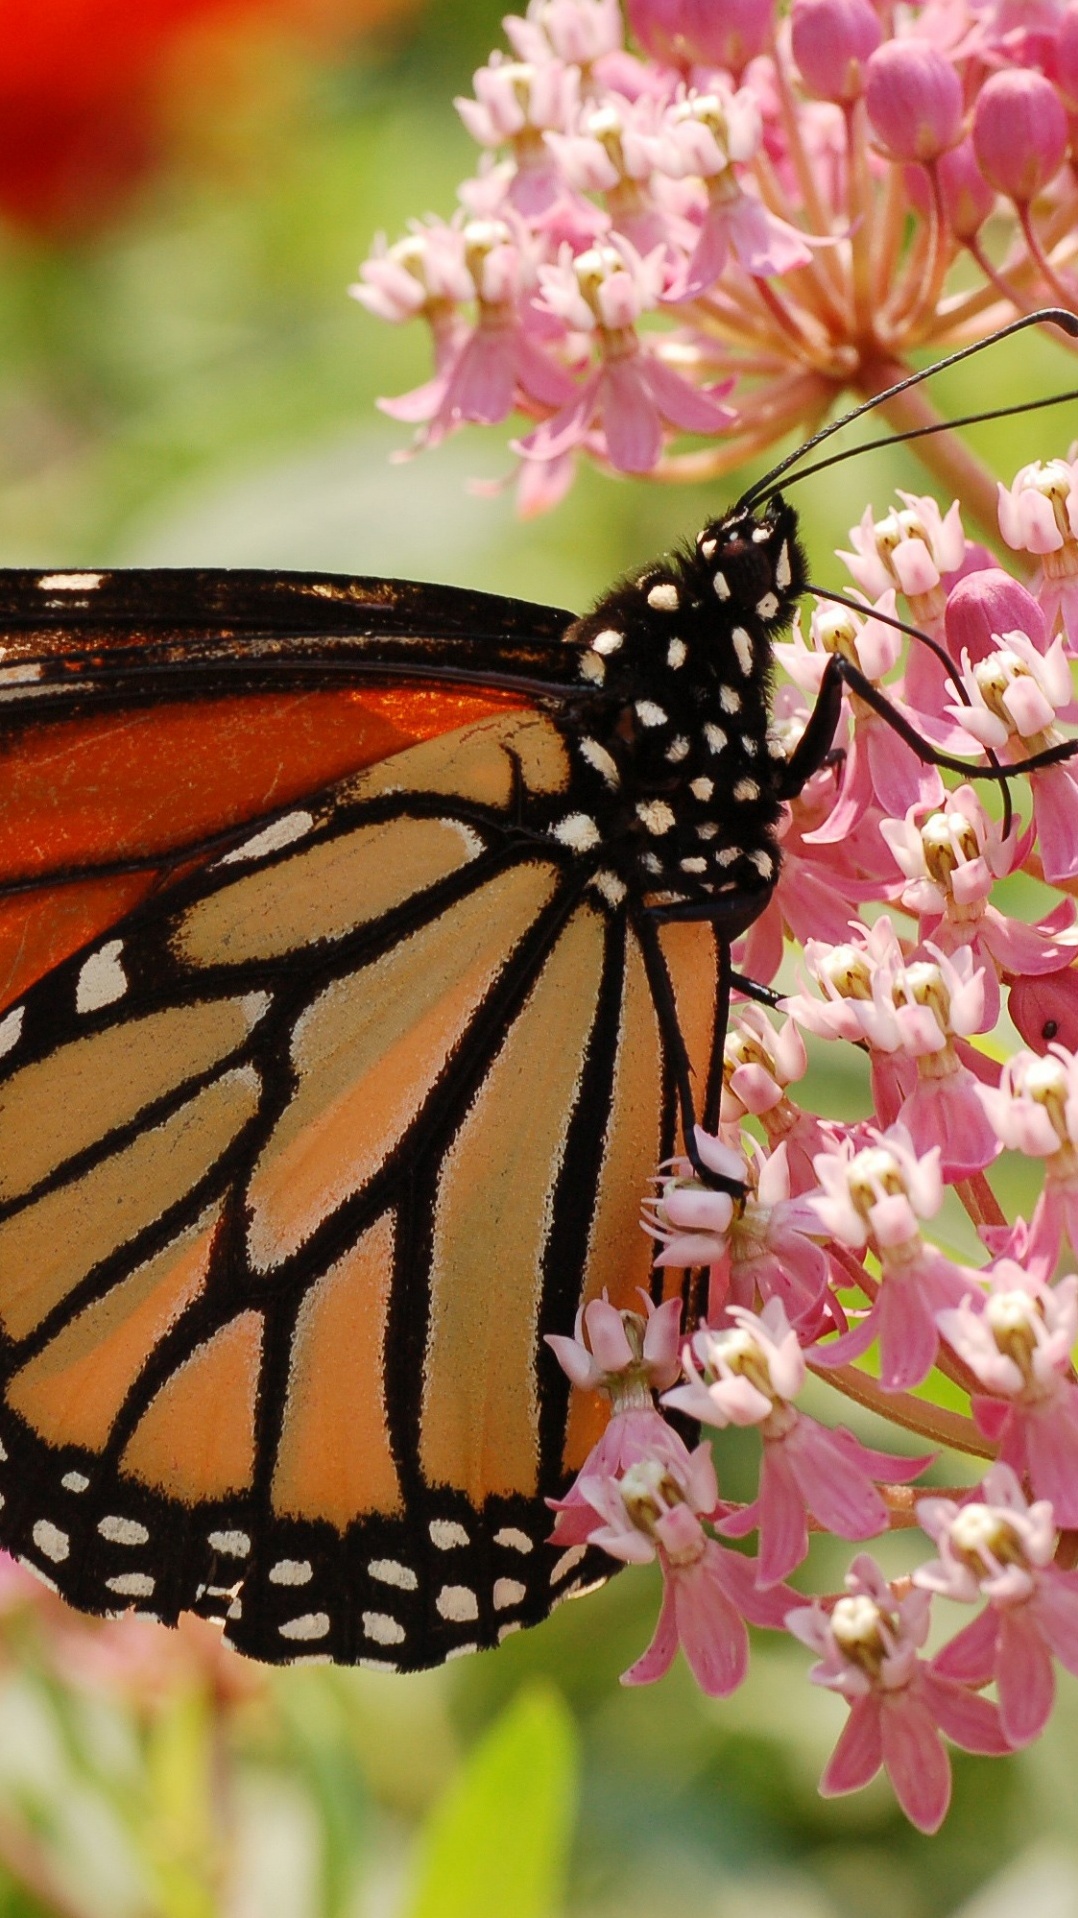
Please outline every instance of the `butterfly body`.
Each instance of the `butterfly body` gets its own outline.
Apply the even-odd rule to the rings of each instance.
[[[722,952],[771,896],[784,764],[767,746],[770,645],[804,578],[792,514],[778,501],[764,515],[715,522],[690,553],[621,585],[584,619],[445,589],[299,576],[55,574],[0,579],[0,964],[6,984],[0,1015],[0,1538],[83,1609],[219,1616],[239,1648],[274,1662],[308,1655],[413,1668],[498,1640],[610,1571],[600,1555],[547,1547],[548,1508],[603,1427],[603,1404],[570,1391],[543,1342],[601,1290],[630,1307],[654,1281],[638,1208],[655,1165],[677,1147],[691,1101],[715,1095],[725,1014]]]

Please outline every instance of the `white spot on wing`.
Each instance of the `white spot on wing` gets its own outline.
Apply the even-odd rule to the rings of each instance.
[[[749,859],[763,878],[770,879],[774,871],[774,859],[767,851],[757,849],[749,853]]]
[[[68,1535],[50,1521],[42,1519],[35,1523],[32,1530],[32,1538],[34,1543],[43,1554],[53,1562],[59,1563],[69,1558],[70,1542]]]
[[[469,1537],[464,1527],[455,1521],[436,1519],[429,1523],[429,1534],[432,1542],[437,1549],[446,1550],[468,1545]]]
[[[475,1591],[463,1585],[445,1585],[440,1589],[435,1600],[436,1608],[440,1616],[452,1622],[458,1623],[471,1622],[478,1618],[479,1612],[478,1600]]]
[[[585,852],[600,844],[602,836],[596,823],[590,816],[580,813],[574,813],[566,816],[552,828],[552,836],[571,850],[578,852]]]
[[[246,1557],[251,1551],[251,1539],[247,1533],[237,1530],[212,1531],[208,1536],[208,1543],[214,1551],[237,1557]]]
[[[654,701],[643,699],[635,702],[635,711],[643,726],[647,728],[659,727],[667,723],[668,716],[665,710]]]
[[[704,874],[707,870],[707,861],[704,857],[693,855],[681,859],[679,863],[682,870],[691,874]]]
[[[756,604],[756,612],[762,620],[770,620],[779,612],[780,603],[774,592],[767,592]]]
[[[505,1610],[522,1602],[527,1597],[527,1587],[519,1581],[504,1577],[496,1580],[493,1587],[493,1602],[495,1610]]]
[[[707,722],[704,727],[704,738],[711,752],[717,755],[723,751],[728,743],[728,736],[724,730],[712,722]]]
[[[710,560],[713,556],[717,548],[717,541],[715,537],[709,537],[700,541],[700,551],[705,560]]]
[[[39,590],[46,592],[91,592],[99,586],[104,575],[99,572],[82,572],[80,573],[54,573],[42,575],[37,582]]]
[[[507,1527],[501,1529],[493,1535],[493,1542],[497,1545],[525,1554],[530,1554],[534,1548],[533,1540],[521,1530],[514,1527]]]
[[[578,750],[582,758],[595,770],[600,773],[606,784],[615,789],[620,783],[620,777],[616,763],[611,754],[597,741],[589,737],[583,737],[577,742]]]
[[[319,1612],[300,1615],[284,1622],[278,1626],[279,1635],[289,1640],[312,1641],[325,1637],[330,1631],[330,1618],[325,1612]]]
[[[62,1476],[61,1483],[63,1488],[74,1493],[81,1493],[89,1487],[90,1479],[82,1473],[77,1471],[69,1471]]]
[[[680,669],[684,664],[687,654],[687,648],[685,642],[680,638],[674,637],[669,643],[667,650],[667,666],[674,670]]]
[[[128,1572],[105,1579],[106,1588],[120,1596],[139,1598],[145,1598],[152,1595],[155,1587],[155,1579],[149,1574],[142,1572]]]
[[[727,714],[734,714],[741,710],[741,697],[733,687],[723,686],[720,690],[720,705]]]
[[[384,1613],[364,1611],[362,1615],[362,1623],[365,1636],[376,1643],[386,1645],[400,1644],[406,1637],[405,1628],[395,1619]]]
[[[287,1559],[276,1562],[270,1569],[268,1575],[269,1582],[292,1587],[304,1585],[310,1581],[313,1575],[313,1569],[310,1561]]]
[[[750,778],[742,778],[735,783],[733,790],[733,797],[740,802],[754,801],[759,798],[760,789],[756,781]]]
[[[706,777],[699,777],[691,782],[690,789],[693,794],[700,802],[705,803],[712,798],[714,791],[714,782]]]
[[[683,735],[676,736],[666,751],[664,757],[669,763],[676,764],[687,758],[690,750],[690,743]]]
[[[469,1656],[478,1652],[479,1648],[478,1644],[474,1642],[469,1642],[450,1649],[445,1653],[444,1662]]]
[[[369,1575],[379,1581],[405,1591],[414,1591],[418,1589],[418,1578],[416,1572],[410,1567],[390,1558],[371,1561],[368,1566]]]
[[[121,962],[123,941],[113,940],[108,942],[86,960],[79,973],[76,990],[76,1011],[81,1014],[91,1012],[116,1001],[127,992],[128,981]]]
[[[550,1572],[550,1585],[559,1584],[581,1560],[584,1556],[587,1548],[581,1544],[572,1547],[561,1555]]]
[[[148,1528],[139,1521],[114,1515],[107,1515],[100,1520],[97,1528],[100,1535],[109,1542],[129,1546],[141,1546],[149,1541],[150,1534]]]
[[[579,669],[581,676],[595,684],[601,684],[605,677],[605,668],[604,661],[593,652],[589,651],[584,653],[581,658]]]
[[[594,890],[598,892],[610,907],[616,909],[623,903],[627,893],[627,885],[614,873],[606,870],[602,870],[592,876],[589,883]],[[530,1540],[527,1549],[531,1549]]]
[[[624,642],[624,635],[615,629],[607,628],[602,631],[592,640],[591,645],[594,652],[604,656],[610,655],[620,649]]]
[[[263,830],[241,845],[224,855],[218,863],[222,865],[247,861],[269,854],[297,841],[311,831],[315,823],[312,813],[299,811],[284,816],[273,822]]]
[[[655,836],[660,836],[672,829],[676,822],[674,812],[664,800],[654,799],[640,802],[636,806],[637,814],[649,833]]]
[[[15,1008],[0,1021],[0,1057],[13,1049],[20,1038],[24,1019],[24,1008],[20,1006]]]

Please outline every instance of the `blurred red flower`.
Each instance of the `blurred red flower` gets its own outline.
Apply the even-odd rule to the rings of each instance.
[[[132,186],[168,154],[177,91],[197,91],[202,79],[211,82],[231,39],[250,40],[283,32],[317,50],[342,46],[373,24],[409,10],[415,0],[0,0],[0,214],[29,229],[77,232],[97,224],[122,203]]]

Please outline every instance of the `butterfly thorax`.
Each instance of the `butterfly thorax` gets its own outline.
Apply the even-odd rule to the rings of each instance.
[[[736,894],[763,905],[777,878],[780,855],[776,836],[785,750],[769,729],[773,636],[787,624],[806,577],[792,510],[777,500],[764,515],[734,514],[705,526],[692,549],[644,570],[606,595],[566,636],[581,649],[579,676],[594,692],[565,725],[573,763],[568,809],[552,825],[553,836],[582,855],[599,851],[632,890],[655,904],[700,903]]]

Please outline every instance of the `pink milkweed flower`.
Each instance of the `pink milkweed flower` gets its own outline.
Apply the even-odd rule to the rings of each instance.
[[[658,1558],[663,1576],[663,1601],[654,1636],[646,1652],[621,1676],[624,1684],[652,1683],[668,1670],[680,1642],[698,1684],[709,1696],[726,1697],[742,1683],[748,1667],[748,1640],[744,1620],[779,1629],[794,1595],[788,1587],[761,1591],[755,1581],[756,1562],[722,1546],[705,1531],[701,1519],[713,1517],[718,1506],[718,1490],[710,1447],[703,1442],[692,1454],[678,1441],[680,1449],[667,1447],[661,1457],[640,1460],[616,1479],[590,1479],[583,1488],[596,1520],[587,1542],[628,1563],[643,1563]]]
[[[737,74],[768,48],[773,30],[774,12],[772,0],[627,0],[627,12],[635,37],[654,59],[679,67],[695,65],[717,66]]]
[[[937,1545],[940,1557],[913,1572],[915,1586],[964,1603],[987,1599],[988,1607],[944,1646],[931,1663],[939,1675],[978,1688],[993,1680],[997,1685],[1003,1731],[1012,1747],[1025,1746],[1041,1733],[1052,1711],[1055,1689],[1052,1655],[1078,1674],[1078,1572],[1055,1567],[1056,1527],[1050,1501],[1028,1502],[1012,1469],[998,1462],[984,1474],[983,1499],[957,1504],[949,1499],[926,1497],[915,1506],[918,1523]]]
[[[810,262],[813,253],[799,230],[776,215],[742,187],[735,168],[755,158],[763,133],[759,102],[749,87],[735,92],[716,77],[708,93],[691,93],[669,108],[657,152],[657,166],[673,179],[700,178],[706,183],[707,201],[702,227],[678,285],[666,295],[669,301],[682,302],[697,298],[719,283],[731,254],[750,276],[783,274]]]
[[[735,1203],[727,1194],[711,1190],[695,1177],[688,1161],[677,1161],[657,1198],[643,1210],[643,1226],[663,1245],[655,1265],[689,1268],[710,1265],[708,1315],[716,1323],[722,1315],[728,1301],[751,1307],[757,1296],[781,1298],[797,1325],[817,1321],[826,1295],[829,1262],[810,1234],[819,1231],[814,1211],[806,1198],[791,1198],[787,1150],[783,1142],[766,1158],[757,1148],[747,1160],[696,1127],[696,1144],[706,1167],[746,1182],[745,1195]]]
[[[360,280],[348,288],[349,295],[373,314],[391,323],[399,323],[423,316],[431,326],[436,365],[439,369],[462,324],[457,308],[475,298],[475,286],[465,260],[465,243],[461,226],[432,220],[428,222],[412,222],[408,236],[389,247],[383,235],[378,237],[368,259],[360,266]]]
[[[807,1069],[807,1056],[800,1032],[791,1018],[776,1030],[762,1007],[747,1002],[736,1007],[725,1041],[722,1102],[720,1112],[723,1124],[736,1124],[749,1113],[759,1119],[772,1149],[784,1144],[791,1191],[802,1192],[815,1184],[812,1158],[827,1143],[822,1121],[798,1107],[788,1096],[787,1087],[803,1077]]]
[[[851,689],[846,695],[853,720],[852,740],[846,750],[839,792],[834,806],[824,823],[806,835],[806,844],[828,844],[844,840],[875,803],[891,814],[903,815],[915,803],[937,803],[944,790],[937,770],[926,764],[857,693]],[[811,650],[805,646],[798,626],[792,642],[775,646],[776,656],[804,693],[817,696],[830,654],[840,654],[878,686],[897,662],[903,641],[895,628],[872,616],[872,610],[895,616],[895,593],[892,587],[880,596],[877,606],[861,618],[845,606],[821,604],[814,609],[810,627]],[[900,713],[905,709],[889,687],[888,698]],[[907,715],[916,726],[916,714]]]
[[[1020,1476],[1028,1477],[1036,1497],[1052,1501],[1058,1524],[1078,1526],[1078,1388],[1071,1377],[1070,1354],[1078,1334],[1078,1276],[1071,1275],[1050,1287],[1037,1270],[1005,1258],[996,1261],[988,1274],[988,1294],[942,1310],[937,1317],[942,1335],[992,1396],[973,1398],[972,1409],[980,1429],[999,1444],[999,1457]]]
[[[508,185],[507,200],[527,219],[543,215],[557,198],[562,186],[554,157],[541,136],[547,130],[565,131],[573,122],[579,104],[580,68],[551,57],[534,62],[509,59],[495,52],[489,63],[474,74],[475,100],[459,98],[454,102],[465,126],[477,144],[490,149],[510,145],[516,167]]]
[[[732,1327],[714,1330],[704,1326],[694,1337],[683,1359],[687,1383],[666,1392],[662,1400],[690,1417],[720,1427],[758,1425],[764,1446],[758,1499],[719,1524],[724,1535],[739,1537],[760,1528],[759,1580],[764,1587],[779,1582],[802,1562],[808,1550],[807,1516],[811,1513],[824,1529],[847,1539],[864,1539],[887,1528],[887,1508],[872,1480],[886,1477],[903,1483],[916,1477],[931,1460],[899,1458],[867,1449],[843,1427],[830,1430],[792,1405],[806,1378],[806,1366],[797,1336],[778,1297],[768,1300],[759,1316],[736,1306],[729,1309]]]
[[[900,902],[920,917],[920,936],[951,955],[965,945],[984,974],[984,1016],[987,1029],[995,1025],[1000,1009],[999,978],[1010,974],[1033,975],[1054,970],[1069,960],[1074,942],[1069,928],[1075,912],[1067,900],[1033,927],[1005,914],[990,902],[993,883],[1023,865],[1032,843],[1032,833],[1016,830],[1004,841],[999,824],[989,819],[972,786],[963,786],[947,794],[946,805],[923,818],[914,807],[903,820],[882,820],[880,830],[907,880]]]
[[[907,598],[913,624],[931,627],[943,617],[946,600],[943,577],[958,570],[963,560],[966,543],[957,499],[944,516],[931,496],[918,496],[898,489],[904,508],[892,509],[877,521],[870,505],[865,508],[860,524],[849,532],[854,551],[838,551],[863,593],[876,602],[890,589],[900,590]]]
[[[733,382],[706,389],[694,387],[669,367],[636,335],[636,321],[659,297],[664,276],[664,246],[642,257],[623,237],[615,243],[589,249],[573,258],[564,247],[557,266],[539,268],[542,306],[576,332],[592,334],[601,350],[601,362],[561,409],[513,447],[527,460],[555,461],[599,430],[608,460],[622,472],[648,472],[656,465],[662,452],[664,428],[706,433],[720,431],[734,416],[719,400]]]
[[[906,1128],[896,1124],[883,1133],[867,1127],[872,1144],[859,1150],[847,1138],[815,1160],[822,1193],[809,1200],[824,1228],[838,1241],[859,1250],[867,1247],[880,1259],[881,1277],[877,1297],[858,1327],[813,1350],[816,1362],[826,1366],[862,1356],[874,1339],[879,1340],[881,1384],[888,1390],[908,1389],[923,1382],[934,1364],[938,1347],[937,1315],[942,1308],[956,1305],[978,1290],[977,1274],[953,1263],[921,1237],[918,1221],[936,1214],[943,1196],[939,1147],[918,1157]]]
[[[870,928],[848,925],[849,939],[834,943],[821,939],[807,939],[804,945],[804,966],[800,980],[802,990],[783,999],[782,1006],[803,1030],[827,1039],[841,1039],[854,1044],[867,1045],[859,1006],[872,1001],[873,983],[878,967],[887,963],[895,951],[902,956],[892,920],[884,913]],[[874,1110],[883,1123],[893,1123],[910,1088],[913,1076],[909,1063],[899,1054],[869,1047]],[[804,989],[810,979],[819,987],[819,999]]]
[[[545,1339],[573,1384],[585,1389],[602,1389],[619,1408],[631,1401],[650,1405],[652,1389],[660,1391],[678,1377],[680,1366],[681,1300],[673,1297],[657,1308],[644,1292],[640,1293],[645,1315],[615,1308],[604,1295],[592,1300],[577,1312],[574,1337],[547,1333]]]
[[[503,21],[507,37],[519,59],[533,63],[552,58],[586,69],[623,47],[624,31],[619,0],[541,0],[537,6],[533,0],[526,18],[509,15]]]
[[[951,1789],[950,1764],[939,1733],[966,1750],[1000,1756],[1009,1749],[996,1707],[933,1669],[917,1655],[928,1637],[930,1593],[886,1581],[873,1558],[859,1553],[845,1579],[846,1593],[829,1612],[818,1603],[792,1611],[786,1620],[789,1631],[820,1657],[810,1674],[812,1681],[843,1694],[851,1707],[847,1722],[820,1781],[821,1796],[838,1796],[865,1786],[884,1766],[904,1813],[917,1828],[927,1833],[937,1831],[947,1812]]]
[[[993,748],[1015,762],[1062,743],[1064,736],[1055,724],[1057,717],[1067,716],[1072,702],[1071,678],[1062,638],[1057,638],[1043,655],[1023,632],[1001,634],[997,651],[973,663],[965,657],[962,676],[972,703],[947,707],[953,719],[986,748]],[[1042,768],[1029,774],[1042,869],[1051,884],[1078,876],[1078,770],[1068,761]]]
[[[1078,650],[1078,460],[1056,459],[1047,462],[1035,461],[1021,468],[1009,488],[998,485],[998,512],[1001,535],[1012,550],[1030,552],[1042,562],[1034,591],[1051,631],[1060,625],[1071,651]]]
[[[1004,1064],[998,1089],[983,1085],[978,1093],[988,1118],[1003,1145],[1045,1161],[1045,1183],[1032,1220],[1024,1250],[1048,1275],[1054,1271],[1065,1239],[1078,1251],[1078,1057],[1055,1043],[1044,1056],[1021,1050]]]

